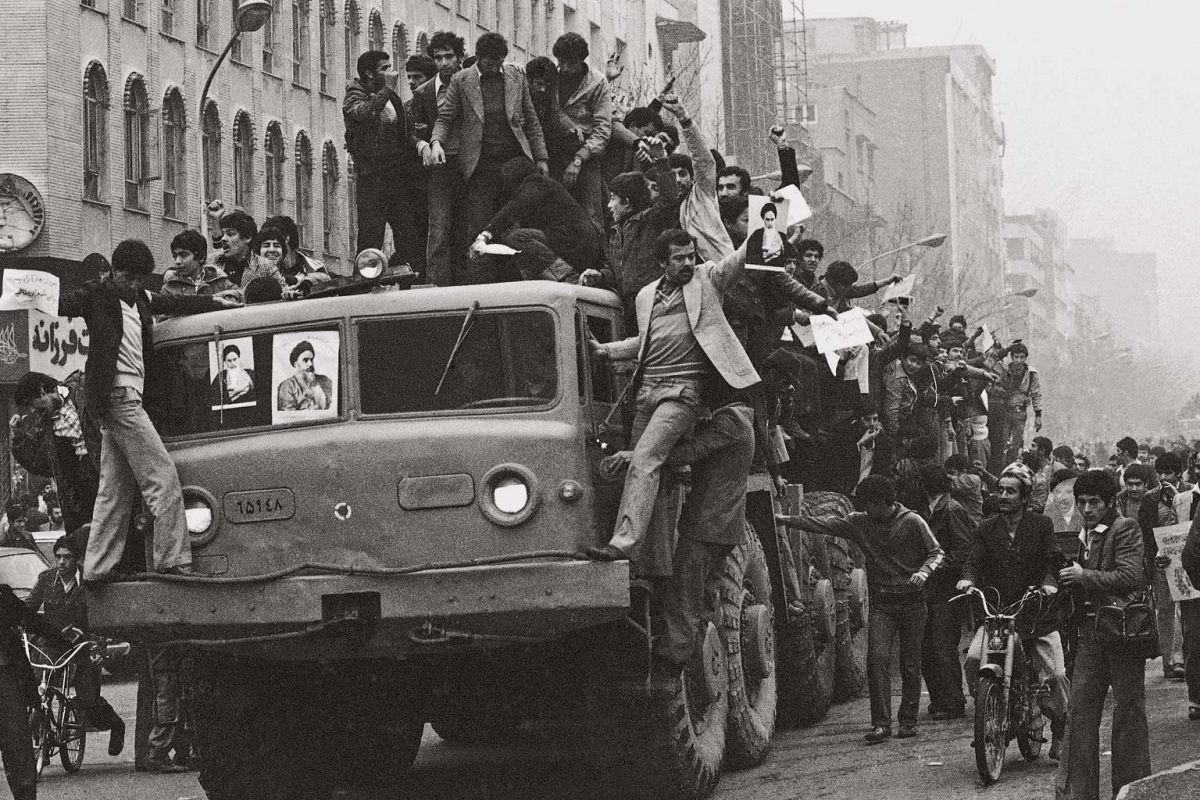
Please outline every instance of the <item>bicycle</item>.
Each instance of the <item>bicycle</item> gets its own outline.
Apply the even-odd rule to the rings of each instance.
[[[1050,695],[1047,684],[1032,681],[1037,672],[1021,641],[1021,636],[1017,630],[1017,619],[1027,602],[1041,595],[1036,588],[1029,589],[1020,600],[1004,609],[990,604],[985,593],[972,585],[951,601],[977,595],[984,609],[984,638],[975,697],[974,748],[977,768],[985,786],[999,781],[1008,744],[1015,738],[1022,756],[1030,762],[1039,759],[1045,739],[1044,732],[1046,720],[1041,711],[1039,698]]]
[[[27,657],[39,680],[38,691],[39,705],[30,711],[30,723],[37,773],[38,777],[54,755],[58,754],[63,767],[69,774],[80,770],[85,755],[88,729],[76,700],[75,675],[78,666],[84,658],[97,662],[128,652],[128,644],[104,644],[88,639],[77,642],[56,659],[34,642],[25,634],[23,638]]]

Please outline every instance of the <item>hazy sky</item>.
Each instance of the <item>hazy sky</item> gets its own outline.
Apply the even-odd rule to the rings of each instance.
[[[1134,3],[1111,0],[1038,0],[808,0],[804,5],[808,18],[862,16],[906,22],[908,47],[975,43],[984,46],[997,64],[993,101],[1006,130],[1007,148],[1003,161],[1005,213],[1025,213],[1042,206],[1054,208],[1065,218],[1071,238],[1111,236],[1119,250],[1157,252],[1164,339],[1180,351],[1200,338],[1200,131],[1200,93],[1196,73],[1200,4],[1181,0]],[[786,17],[793,0],[783,0]]]

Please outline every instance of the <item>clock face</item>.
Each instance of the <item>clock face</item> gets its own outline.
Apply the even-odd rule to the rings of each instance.
[[[19,176],[10,174],[0,174],[0,253],[16,252],[32,244],[40,234],[44,224],[45,210],[40,194],[30,182]]]

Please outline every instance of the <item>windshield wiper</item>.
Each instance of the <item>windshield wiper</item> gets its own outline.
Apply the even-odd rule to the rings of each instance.
[[[457,355],[472,327],[476,313],[480,307],[479,301],[474,301],[468,310],[463,320],[457,339],[445,365],[443,372],[434,393],[436,397],[440,392]]]

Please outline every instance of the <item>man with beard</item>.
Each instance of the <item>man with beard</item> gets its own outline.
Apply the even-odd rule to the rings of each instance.
[[[1051,522],[1047,517],[1027,510],[1033,489],[1033,475],[1027,467],[1017,464],[1009,467],[1000,476],[997,491],[999,514],[986,520],[976,529],[957,589],[962,591],[972,586],[996,590],[999,607],[1007,607],[1019,601],[1029,587],[1038,586],[1045,597],[1052,597],[1058,590],[1054,572],[1058,551]],[[1020,624],[1022,647],[1032,648],[1038,679],[1048,683],[1051,695],[1042,701],[1042,710],[1050,720],[1053,739],[1048,757],[1057,761],[1062,748],[1070,686],[1066,673],[1059,627],[1059,615],[1052,610],[1039,614],[1032,631]],[[981,626],[974,637],[965,662],[969,686],[974,694],[975,681],[983,655],[985,628]]]
[[[312,344],[305,340],[298,343],[291,352],[289,360],[296,374],[280,384],[277,391],[277,408],[281,411],[293,411],[324,410],[330,408],[333,396],[332,380],[327,376],[315,373],[315,351]]]
[[[210,394],[213,406],[227,405],[239,402],[251,402],[255,399],[254,390],[255,385],[253,371],[240,367],[241,350],[237,345],[230,344],[224,347],[222,353],[222,369],[211,383]]]

